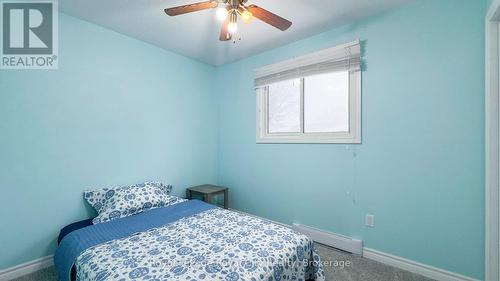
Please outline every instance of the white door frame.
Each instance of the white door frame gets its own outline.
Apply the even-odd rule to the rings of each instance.
[[[500,0],[494,0],[489,9],[486,18],[485,67],[486,65],[485,74],[485,128],[486,132],[485,139],[485,198],[486,205],[485,224],[486,228],[485,233],[485,281],[500,281],[499,257],[500,247],[499,241],[500,223],[499,205],[500,203],[499,180],[499,171],[500,149],[499,134],[500,130],[499,99],[499,82],[500,48],[499,50],[500,30],[499,26],[500,20]]]

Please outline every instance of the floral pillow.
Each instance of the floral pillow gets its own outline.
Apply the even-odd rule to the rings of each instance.
[[[93,191],[84,192],[84,197],[87,202],[97,210],[98,216],[92,221],[95,224],[136,214],[154,208],[166,206],[185,201],[177,197],[168,195],[171,190],[171,186],[166,185],[156,182],[145,182],[147,183],[116,188],[109,188]]]
[[[148,187],[157,188],[163,190],[166,194],[170,194],[172,187],[171,185],[166,185],[160,182],[145,182],[145,183],[128,186],[125,186],[113,188],[105,188],[97,190],[87,191],[84,192],[84,198],[99,214],[104,206],[104,205],[109,199],[113,197],[116,192],[126,188],[144,187]]]

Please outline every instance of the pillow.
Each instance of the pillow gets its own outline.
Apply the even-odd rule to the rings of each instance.
[[[163,190],[166,194],[170,194],[172,187],[171,185],[166,185],[160,182],[145,182],[145,183],[129,186],[125,186],[113,188],[105,188],[97,190],[87,191],[84,192],[84,199],[99,213],[101,213],[105,204],[109,199],[113,197],[116,192],[126,188],[142,187],[151,186]]]
[[[177,197],[168,195],[171,190],[171,186],[166,186],[160,183],[154,182],[147,182],[142,184],[127,186],[111,189],[103,189],[95,191],[88,191],[84,193],[85,200],[95,208],[98,213],[97,217],[92,220],[94,224],[100,223],[140,213],[146,210],[165,206],[186,201]]]

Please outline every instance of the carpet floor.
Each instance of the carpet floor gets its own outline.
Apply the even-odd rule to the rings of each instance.
[[[317,249],[322,259],[323,263],[329,263],[324,266],[327,281],[433,281],[433,280],[405,271],[392,267],[361,257],[340,251],[321,245],[317,245]],[[50,267],[25,276],[12,281],[57,281],[57,275],[54,267]]]

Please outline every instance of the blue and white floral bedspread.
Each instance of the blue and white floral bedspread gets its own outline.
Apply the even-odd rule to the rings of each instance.
[[[126,238],[114,240],[85,250],[77,259],[76,264],[77,280],[83,281],[92,280],[146,280],[150,281],[165,280],[267,280],[325,280],[321,263],[310,239],[288,228],[246,215],[217,208],[186,217],[162,227],[152,229]]]

